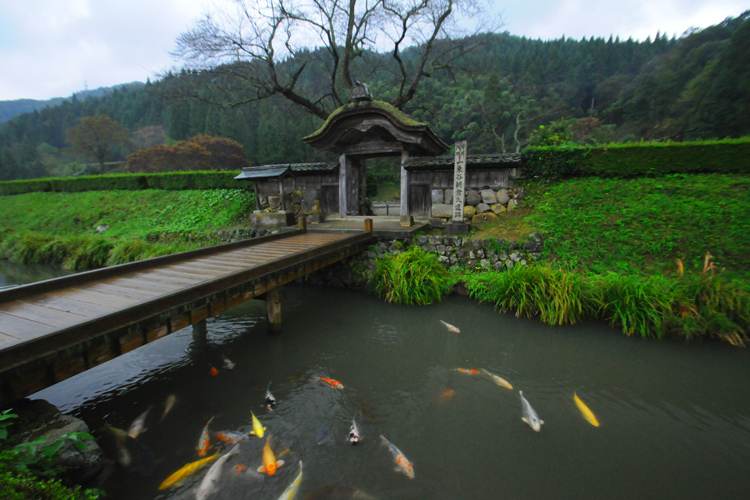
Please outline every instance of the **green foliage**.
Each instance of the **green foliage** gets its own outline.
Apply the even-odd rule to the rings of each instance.
[[[690,173],[716,172],[721,173],[750,173],[750,164],[746,161],[750,154],[750,137],[739,139],[677,143],[647,143],[617,144],[595,147],[573,146],[556,146],[527,148],[523,153],[524,174],[531,177],[551,180],[579,176],[623,177],[656,176],[679,173],[685,174]]]
[[[513,312],[516,316],[535,317],[539,316],[542,321],[549,324],[572,324],[594,315],[596,300],[595,294],[589,283],[579,275],[547,266],[527,266],[517,265],[505,272],[492,271],[478,274],[468,274],[465,279],[471,297],[482,302],[492,303],[499,312]]]
[[[445,294],[450,290],[451,284],[450,274],[440,262],[436,254],[424,252],[421,248],[415,246],[398,255],[387,255],[379,259],[372,276],[370,285],[375,292],[389,302],[400,304],[414,304],[425,305],[442,300]]]
[[[601,275],[591,274],[585,275],[544,265],[534,266],[517,266],[505,272],[465,273],[462,277],[472,298],[493,305],[500,312],[513,312],[516,316],[535,317],[548,324],[568,324],[591,319],[605,319],[621,329],[624,334],[658,338],[670,337],[689,339],[703,337],[729,342],[740,347],[750,340],[750,292],[747,287],[729,280],[724,275],[694,272],[675,278],[660,276],[646,276],[611,272]]]
[[[47,440],[41,437],[32,442],[19,444],[10,449],[0,449],[0,498],[7,500],[97,500],[103,493],[97,490],[82,490],[80,486],[68,487],[55,477],[61,471],[57,464],[60,451],[70,444],[81,450],[87,450],[86,440],[94,440],[90,434],[81,432],[65,433],[52,443],[46,444]],[[8,410],[0,411],[0,439],[4,440],[8,437],[7,428],[12,424],[11,419],[19,417]]]
[[[538,184],[534,211],[524,222],[545,235],[545,253],[572,269],[579,268],[598,273],[606,272],[660,274],[674,270],[674,259],[680,258],[690,266],[699,266],[706,252],[712,251],[719,266],[728,268],[734,276],[750,276],[750,263],[744,250],[750,247],[750,176],[711,174],[675,175],[657,178],[621,179],[582,178],[546,185]]]
[[[224,189],[236,189],[253,190],[252,182],[239,182],[233,179],[240,172],[234,171],[193,171],[191,172],[176,172],[153,174],[114,174],[60,178],[46,178],[27,180],[21,180],[0,182],[0,195],[12,195],[36,192],[71,192],[121,190],[167,189],[169,190]]]

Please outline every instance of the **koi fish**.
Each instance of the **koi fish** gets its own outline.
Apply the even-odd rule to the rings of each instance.
[[[442,320],[439,321],[451,332],[456,333],[460,333],[460,330],[456,327]]]
[[[248,440],[248,435],[237,431],[221,431],[215,433],[215,437],[221,441],[227,443],[237,443]]]
[[[285,462],[282,460],[277,460],[272,451],[270,447],[270,437],[267,439],[263,449],[263,464],[257,470],[258,472],[265,473],[271,476],[275,474],[277,469],[281,467]]]
[[[127,441],[129,437],[128,433],[121,429],[105,424],[103,428],[106,431],[111,435],[114,441],[116,453],[116,460],[119,465],[125,468],[129,467],[132,462],[132,456],[127,447]]]
[[[344,389],[344,386],[339,382],[333,379],[322,377],[317,377],[321,380],[325,382],[331,386],[331,387],[339,389]]]
[[[265,401],[266,409],[270,411],[272,411],[275,409],[277,402],[270,390],[270,387],[272,382],[269,382],[265,397]]]
[[[219,489],[216,485],[222,473],[222,467],[227,460],[233,456],[239,453],[239,444],[235,444],[230,451],[225,454],[214,463],[208,471],[201,482],[196,492],[196,500],[205,500],[213,493]]]
[[[146,431],[145,426],[145,420],[152,407],[153,406],[149,406],[145,411],[134,420],[130,426],[127,435],[135,439],[141,433]]]
[[[356,423],[356,415],[352,418],[352,422],[347,439],[350,444],[355,445],[359,443],[362,440],[360,432]]]
[[[234,468],[237,473],[240,473],[245,471],[249,469],[247,468],[249,467],[239,464]]]
[[[217,376],[219,372],[215,367],[211,366],[210,367],[210,374],[213,376]]]
[[[257,436],[257,437],[261,438],[264,436],[264,432],[268,427],[264,427],[254,414],[251,411],[252,419],[252,424],[253,430],[249,433]]]
[[[230,360],[223,354],[222,353],[223,366],[226,368],[231,370],[232,369],[235,367],[235,363]]]
[[[536,412],[527,400],[523,396],[522,390],[519,393],[521,398],[522,408],[522,420],[530,426],[534,431],[539,432],[544,421],[540,420]]]
[[[593,413],[577,395],[574,391],[574,400],[584,419],[588,421],[592,425],[596,427],[600,425],[597,419]]]
[[[219,452],[217,451],[214,455],[200,459],[194,462],[187,464],[164,480],[159,487],[159,490],[163,490],[179,484],[188,477],[192,475],[205,465],[217,458]]]
[[[455,368],[454,371],[457,371],[466,374],[471,375],[475,375],[480,374],[480,371],[475,369],[459,368]]]
[[[202,431],[201,435],[199,439],[197,449],[199,456],[205,456],[210,448],[209,426],[212,421],[215,417],[211,417],[207,423]]]
[[[160,423],[164,419],[171,410],[176,402],[176,395],[172,394],[171,394],[166,398],[164,406],[164,410],[160,418]]]
[[[508,382],[504,379],[482,368],[480,369],[481,373],[489,378],[493,382],[497,385],[508,389],[513,390],[513,386]]]
[[[402,472],[407,475],[412,480],[415,476],[412,464],[398,448],[387,440],[383,435],[380,435],[382,444],[388,447],[394,458],[396,464],[395,471],[398,472]]]
[[[441,394],[440,398],[442,401],[446,401],[453,398],[454,394],[454,390],[447,390]]]
[[[284,491],[278,500],[293,500],[296,495],[303,476],[303,464],[301,460],[299,463],[299,472],[297,476],[293,481]]]
[[[316,444],[321,445],[328,441],[330,437],[330,431],[327,425],[325,424],[318,429],[316,437]]]

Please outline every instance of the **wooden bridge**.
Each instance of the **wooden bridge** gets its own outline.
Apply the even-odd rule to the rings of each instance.
[[[374,240],[371,221],[365,221],[365,233],[311,233],[302,228],[291,232],[216,246],[67,276],[0,291],[0,408],[17,400],[192,324],[205,327],[205,319],[246,300],[264,297],[268,302],[269,320],[276,325],[280,323],[279,286],[365,250]]]

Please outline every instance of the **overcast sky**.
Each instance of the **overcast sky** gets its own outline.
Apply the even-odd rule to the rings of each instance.
[[[0,100],[27,98],[40,99],[69,96],[76,91],[136,81],[142,81],[175,64],[167,53],[173,48],[175,37],[214,6],[230,0],[0,0]],[[503,14],[504,31],[533,38],[552,39],[564,36],[574,38],[619,35],[621,39],[653,37],[657,31],[678,36],[691,27],[707,27],[750,8],[747,1],[734,0],[526,0],[507,2],[492,0],[492,8]]]

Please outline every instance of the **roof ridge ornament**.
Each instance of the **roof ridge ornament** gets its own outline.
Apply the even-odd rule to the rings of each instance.
[[[356,80],[355,81],[354,85],[351,89],[348,101],[350,103],[369,101],[372,101],[372,97],[366,84]]]

